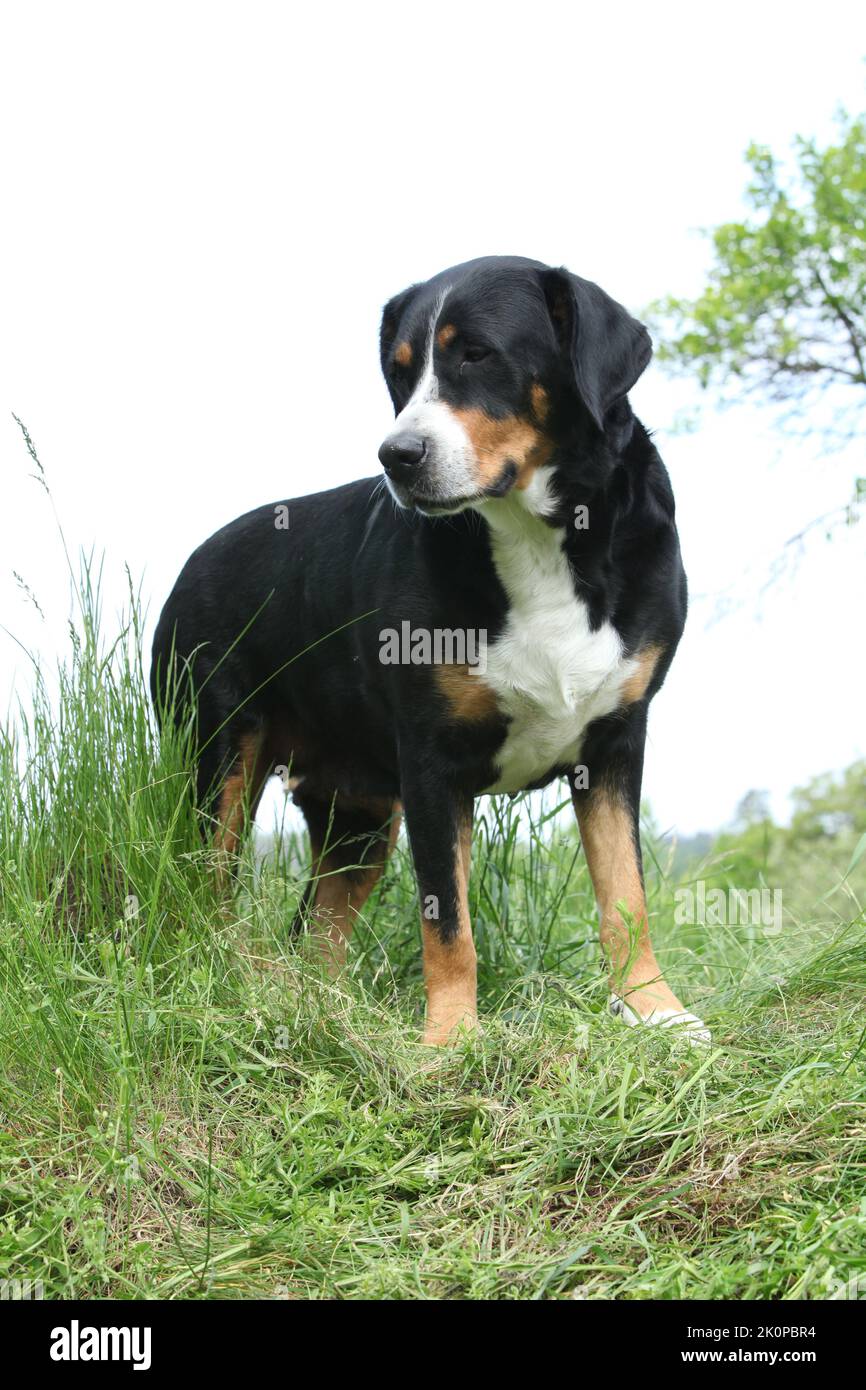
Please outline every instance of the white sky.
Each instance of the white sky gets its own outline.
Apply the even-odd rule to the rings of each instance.
[[[106,612],[122,604],[127,561],[151,605],[149,630],[188,552],[220,524],[255,505],[378,472],[376,452],[391,415],[376,358],[381,304],[404,285],[479,253],[519,253],[566,266],[597,281],[636,312],[659,294],[699,290],[709,251],[695,229],[738,215],[746,174],[741,154],[752,138],[786,151],[795,132],[829,136],[836,106],[864,107],[866,11],[861,3],[683,5],[458,3],[295,6],[265,3],[54,4],[34,0],[3,10],[0,39],[2,157],[0,411],[0,622],[51,658],[63,647],[69,588],[53,521],[10,412],[30,427],[70,546],[106,551]],[[749,787],[770,788],[779,815],[792,785],[863,755],[862,652],[853,617],[863,598],[864,528],[812,545],[793,576],[756,603],[762,568],[807,520],[848,498],[863,449],[825,458],[818,443],[789,445],[757,409],[703,410],[697,433],[672,437],[668,428],[695,391],[650,369],[632,399],[657,438],[673,478],[694,604],[685,642],[653,712],[645,789],[662,823],[686,832],[724,823]],[[0,702],[25,669],[14,643],[0,632]],[[747,598],[725,621],[707,626],[717,595],[737,584]],[[11,571],[24,575],[47,615],[43,622],[21,595]]]

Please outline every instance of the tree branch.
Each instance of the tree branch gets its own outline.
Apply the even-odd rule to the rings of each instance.
[[[826,284],[819,268],[815,265],[813,272],[820,288],[826,299],[847,331],[853,354],[857,362],[859,370],[859,378],[855,374],[854,379],[866,385],[866,365],[855,325],[840,300],[830,289]]]

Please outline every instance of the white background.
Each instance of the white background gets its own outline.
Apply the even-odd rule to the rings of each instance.
[[[123,602],[125,561],[142,582],[152,625],[186,555],[219,524],[258,504],[372,474],[391,412],[376,360],[381,304],[404,285],[479,253],[519,253],[566,266],[599,283],[637,312],[657,295],[699,291],[710,254],[697,229],[741,214],[745,147],[754,138],[786,154],[795,132],[830,138],[835,107],[863,108],[866,25],[862,4],[627,5],[465,3],[360,5],[30,2],[3,9],[0,61],[3,196],[0,391],[0,622],[51,660],[64,648],[69,586],[54,521],[10,413],[26,421],[40,453],[70,548],[104,550],[108,616]],[[704,406],[696,433],[672,436],[672,418],[697,392],[651,368],[632,396],[671,468],[694,603],[686,640],[652,713],[646,791],[662,823],[686,831],[722,824],[749,787],[770,788],[779,815],[792,785],[863,754],[862,685],[863,528],[811,545],[793,574],[758,599],[766,569],[791,533],[849,495],[863,447],[836,456],[782,439],[765,410]],[[26,688],[26,664],[12,639],[0,632],[0,699]],[[722,622],[709,621],[731,586],[740,602]],[[42,620],[11,577],[17,570],[46,611]]]

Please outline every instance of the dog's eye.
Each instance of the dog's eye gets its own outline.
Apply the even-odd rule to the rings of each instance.
[[[462,365],[473,364],[480,362],[491,355],[491,348],[479,345],[469,345],[464,349]]]

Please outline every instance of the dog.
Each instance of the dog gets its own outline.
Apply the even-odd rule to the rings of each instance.
[[[379,358],[397,418],[378,451],[384,474],[253,510],[216,532],[188,560],[161,615],[153,644],[152,690],[157,709],[165,712],[183,669],[196,715],[198,804],[215,828],[215,847],[229,859],[273,769],[290,770],[294,799],[306,818],[314,865],[298,918],[314,928],[332,971],[341,968],[351,926],[379,877],[404,815],[420,895],[426,1006],[425,1042],[437,1046],[476,1026],[476,960],[467,899],[474,800],[479,794],[518,793],[567,777],[597,902],[612,1008],[626,1023],[676,1027],[699,1043],[710,1035],[666,985],[649,938],[641,859],[639,810],[648,706],[665,679],[685,624],[687,592],[668,473],[627,397],[652,358],[646,328],[594,283],[529,258],[496,256],[469,261],[404,290],[384,306]]]

